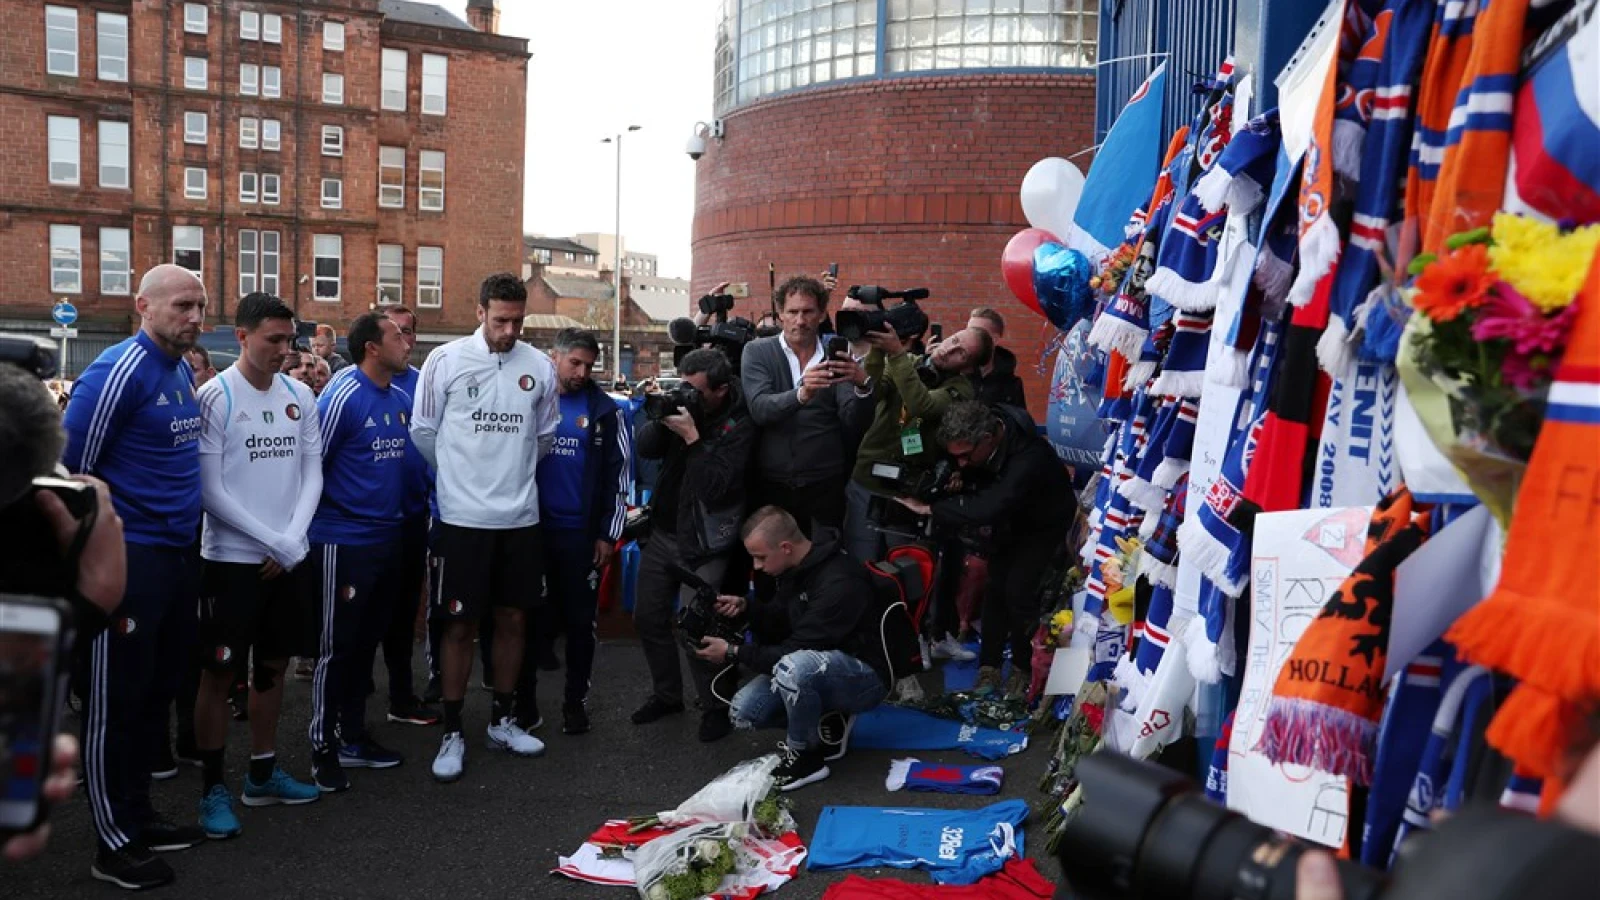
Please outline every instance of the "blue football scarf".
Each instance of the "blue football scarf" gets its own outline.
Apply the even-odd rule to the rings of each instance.
[[[814,871],[882,867],[927,870],[937,883],[969,885],[1002,868],[1007,858],[1024,856],[1022,824],[1030,811],[1025,800],[1008,800],[975,810],[947,810],[918,808],[824,807],[808,849],[807,868]]]
[[[1265,200],[1267,187],[1271,184],[1275,159],[1281,136],[1277,127],[1276,112],[1272,111],[1250,121],[1245,130],[1234,135],[1215,166],[1197,181],[1193,193],[1206,212],[1219,212],[1225,207],[1232,212],[1251,212]]]
[[[1318,345],[1318,361],[1330,374],[1343,375],[1358,349],[1348,340],[1366,321],[1370,294],[1380,279],[1379,260],[1384,253],[1388,228],[1397,219],[1403,199],[1403,181],[1410,152],[1414,120],[1411,112],[1412,86],[1419,76],[1428,45],[1434,4],[1433,0],[1388,0],[1373,22],[1375,33],[1387,31],[1376,67],[1372,67],[1371,41],[1352,68],[1371,69],[1370,114],[1360,152],[1360,178],[1356,190],[1349,237],[1330,296],[1330,323]],[[1340,147],[1339,124],[1336,120],[1335,145]]]
[[[987,795],[997,794],[1001,789],[1004,773],[1003,767],[995,765],[954,765],[926,763],[914,758],[892,760],[886,782],[886,788],[890,791],[905,790],[954,794]]]
[[[1152,483],[1167,490],[1172,490],[1180,478],[1188,472],[1190,468],[1199,404],[1197,398],[1185,398],[1180,404],[1177,418],[1164,446],[1164,459],[1153,474]]]
[[[1133,476],[1118,486],[1118,491],[1132,506],[1145,514],[1147,519],[1151,516],[1159,514],[1166,501],[1166,491],[1151,483],[1156,470],[1164,459],[1164,448],[1167,437],[1176,423],[1179,407],[1177,402],[1167,402],[1160,406],[1155,416],[1155,423],[1139,451],[1139,456],[1131,465]]]
[[[1146,522],[1155,521],[1156,525],[1145,538],[1142,550],[1139,572],[1153,584],[1173,588],[1176,584],[1178,553],[1178,532],[1186,515],[1188,487],[1188,474],[1181,476],[1168,495],[1166,504],[1158,517],[1149,517]]]
[[[1160,396],[1181,398],[1201,396],[1213,320],[1213,310],[1208,309],[1198,312],[1179,312],[1174,319],[1175,329],[1169,349],[1162,364],[1161,373],[1152,387],[1152,392]]]
[[[1481,667],[1467,667],[1452,663],[1443,667],[1441,700],[1422,751],[1400,824],[1396,831],[1387,862],[1391,866],[1400,846],[1415,832],[1432,830],[1431,815],[1436,809],[1448,809],[1447,784],[1458,743],[1456,739],[1458,730],[1470,734],[1471,712],[1480,708],[1493,690],[1493,674]]]
[[[1443,668],[1447,661],[1454,666],[1454,654],[1451,646],[1440,639],[1425,650],[1398,676],[1391,690],[1379,728],[1372,780],[1369,791],[1361,844],[1361,863],[1380,868],[1386,867],[1407,802],[1409,791],[1419,767],[1428,736],[1442,698],[1441,684]]]
[[[978,758],[996,760],[1020,752],[1027,747],[1028,735],[1015,731],[1005,731],[966,724],[959,721],[937,717],[924,712],[890,705],[882,705],[858,716],[851,733],[851,743],[860,748],[921,751],[958,749]]]
[[[1229,750],[1236,713],[1230,710],[1220,729],[1214,745],[1206,776],[1205,795],[1210,800],[1223,806],[1227,803]]]

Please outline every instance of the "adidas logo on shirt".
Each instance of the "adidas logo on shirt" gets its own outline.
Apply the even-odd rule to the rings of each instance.
[[[374,420],[370,416],[366,419],[364,427],[367,428],[375,428],[376,424]]]
[[[155,406],[160,407],[169,405],[169,402],[163,393],[158,393]]]
[[[238,415],[235,420],[236,423],[241,423],[250,421],[250,416],[242,410]]]

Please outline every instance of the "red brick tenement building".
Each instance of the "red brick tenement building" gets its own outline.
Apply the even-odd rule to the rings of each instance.
[[[80,369],[100,348],[130,333],[138,277],[155,263],[176,262],[198,271],[211,298],[207,327],[230,322],[237,297],[257,289],[279,294],[304,318],[343,325],[376,303],[404,303],[420,310],[422,332],[463,333],[475,326],[476,284],[489,271],[521,269],[527,40],[499,34],[496,0],[470,0],[467,22],[434,5],[403,0],[205,0],[6,0],[0,7],[0,293],[0,319],[7,330],[44,330],[53,301],[67,299],[79,307],[81,339],[73,344],[68,371]]]
[[[1040,158],[1075,154],[1094,145],[1096,1],[1042,0],[1025,4],[818,0],[803,14],[770,0],[725,0],[723,28],[718,37],[716,108],[721,119],[706,131],[706,151],[698,162],[693,247],[693,296],[722,281],[751,282],[751,298],[740,311],[754,319],[767,308],[768,264],[775,264],[780,282],[787,273],[818,273],[837,261],[841,285],[878,284],[891,288],[927,287],[930,316],[949,330],[960,327],[972,306],[993,306],[1007,315],[1007,344],[1016,352],[1033,414],[1042,415],[1049,378],[1036,372],[1050,326],[1011,297],[1000,276],[1000,254],[1009,238],[1026,225],[1017,196],[1024,173]],[[1086,172],[1090,156],[1076,159]]]

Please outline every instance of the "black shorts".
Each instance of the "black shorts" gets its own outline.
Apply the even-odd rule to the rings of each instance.
[[[201,596],[198,619],[198,644],[202,666],[213,671],[227,671],[247,658],[253,647],[258,661],[285,661],[299,646],[307,617],[304,575],[308,567],[304,565],[268,581],[261,578],[261,565],[208,561],[203,563]]]
[[[543,550],[539,525],[501,530],[466,528],[435,521],[430,538],[429,559],[429,596],[433,612],[447,620],[477,621],[488,610],[503,608],[525,611],[537,605],[542,594]]]

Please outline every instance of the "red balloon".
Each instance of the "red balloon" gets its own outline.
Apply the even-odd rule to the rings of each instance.
[[[1016,234],[1007,244],[1002,254],[1002,275],[1008,287],[1018,300],[1039,315],[1044,315],[1036,294],[1033,281],[1034,271],[1033,258],[1035,249],[1047,242],[1060,242],[1054,235],[1042,229],[1028,228]]]

